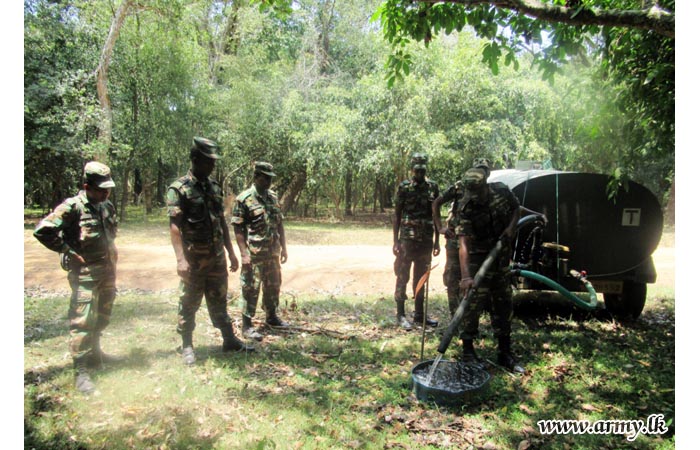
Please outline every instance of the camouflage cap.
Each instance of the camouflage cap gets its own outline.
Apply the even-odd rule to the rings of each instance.
[[[84,173],[86,183],[104,189],[115,187],[115,184],[111,177],[111,173],[109,167],[99,162],[92,161],[85,164]]]
[[[416,153],[412,155],[411,161],[411,165],[412,169],[420,169],[427,170],[428,156],[423,153]]]
[[[197,150],[200,155],[205,156],[217,160],[221,158],[221,156],[219,153],[219,147],[217,143],[211,140],[201,137],[193,137],[193,145],[191,151],[191,155],[196,154]]]
[[[259,162],[255,162],[254,171],[255,174],[261,173],[272,177],[275,177],[276,175],[273,171],[273,165],[267,162],[257,161]]]
[[[477,191],[481,187],[486,185],[486,180],[487,176],[484,170],[480,168],[469,168],[465,174],[464,181],[465,186],[467,190],[473,192]]]

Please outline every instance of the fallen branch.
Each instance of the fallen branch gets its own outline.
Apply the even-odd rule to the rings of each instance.
[[[275,331],[279,331],[291,334],[299,332],[305,332],[310,334],[317,335],[321,334],[330,337],[338,339],[345,340],[353,339],[357,336],[349,335],[345,334],[345,333],[320,327],[312,328],[303,327],[299,326],[291,325],[284,327],[273,326],[265,323],[265,326]]]

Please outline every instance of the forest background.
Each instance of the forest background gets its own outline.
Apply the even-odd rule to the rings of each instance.
[[[187,152],[193,135],[204,135],[220,142],[225,157],[215,174],[228,194],[236,194],[250,182],[251,162],[262,158],[273,163],[279,176],[275,184],[289,216],[338,219],[390,209],[396,182],[408,175],[408,159],[415,150],[430,155],[429,175],[444,187],[457,180],[476,155],[490,157],[498,167],[513,167],[518,160],[550,160],[556,169],[609,173],[612,190],[630,178],[650,188],[665,206],[675,197],[675,39],[648,32],[612,28],[575,38],[580,46],[559,52],[548,70],[538,63],[548,54],[548,41],[525,43],[510,59],[503,52],[497,68],[484,62],[491,40],[466,27],[460,33],[436,34],[427,49],[423,42],[405,44],[413,58],[402,81],[387,85],[391,72],[386,65],[393,46],[382,37],[381,23],[369,21],[380,1],[317,1],[297,1],[291,14],[242,1],[133,2],[113,46],[108,74],[109,128],[106,134],[104,99],[99,97],[95,79],[120,2],[24,2],[24,137],[23,206],[47,210],[76,191],[84,162],[95,157],[111,165],[118,185],[112,196],[124,220],[160,214],[164,188],[188,168]],[[129,204],[142,205],[139,217],[125,217]],[[666,218],[668,224],[676,223],[673,210]],[[689,97],[678,96],[679,104],[691,102]],[[679,23],[693,16],[678,13]],[[673,10],[676,2],[660,2]],[[610,1],[584,4],[624,4]]]
[[[489,157],[497,168],[512,168],[521,160],[549,161],[557,169],[611,174],[611,192],[631,178],[650,188],[665,205],[673,195],[675,144],[675,39],[652,30],[588,27],[545,28],[538,22],[499,16],[488,4],[473,16],[458,17],[451,9],[428,8],[434,31],[453,31],[468,22],[478,24],[458,32],[429,34],[420,43],[396,35],[394,28],[401,25],[415,39],[411,16],[393,17],[385,4],[384,15],[374,14],[382,3],[377,0],[311,0],[266,2],[230,1],[60,1],[33,0],[24,2],[24,204],[49,209],[76,190],[85,160],[96,159],[109,163],[118,184],[112,196],[123,221],[127,204],[142,204],[147,215],[163,204],[166,186],[188,169],[188,149],[194,135],[209,137],[221,145],[224,157],[214,174],[228,195],[242,191],[250,181],[252,160],[269,160],[279,175],[274,182],[286,215],[340,218],[390,208],[397,183],[408,175],[410,154],[423,151],[430,156],[429,176],[445,187],[459,179],[475,156]],[[673,12],[674,0],[660,3]],[[621,9],[640,2],[618,2]]]

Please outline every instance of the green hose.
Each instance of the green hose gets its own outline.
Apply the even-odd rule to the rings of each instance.
[[[597,295],[593,287],[590,282],[588,282],[584,276],[574,270],[570,271],[570,274],[581,281],[589,292],[589,300],[587,302],[575,295],[556,282],[546,277],[534,272],[518,269],[512,271],[513,274],[529,278],[542,283],[556,290],[580,307],[587,310],[594,310],[597,306]]]

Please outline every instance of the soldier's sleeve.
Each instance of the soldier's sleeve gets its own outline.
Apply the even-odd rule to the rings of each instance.
[[[520,205],[519,200],[509,188],[507,188],[506,191],[507,192],[506,197],[509,205],[511,209],[511,213],[519,209]]]
[[[273,206],[276,210],[276,214],[278,214],[280,219],[280,220],[284,220],[284,216],[282,212],[281,205],[279,201],[279,197],[275,191],[270,190],[271,196],[273,200]]]
[[[473,231],[472,222],[468,213],[464,210],[466,205],[462,205],[460,200],[460,204],[457,213],[455,223],[455,234],[459,236],[461,235],[468,236],[473,236]]]
[[[112,229],[113,236],[116,237],[118,230],[118,218],[116,209],[113,203],[109,200],[105,203],[108,210],[109,223]]]
[[[445,204],[446,203],[450,201],[454,199],[453,198],[455,190],[455,185],[451,185],[443,191],[440,195],[441,196]]]
[[[74,221],[73,212],[73,208],[69,202],[65,201],[57,207],[46,217],[39,222],[33,234],[36,239],[49,249],[60,253],[64,253],[70,250],[70,246],[64,241],[62,231]]]
[[[166,195],[166,200],[167,212],[168,216],[172,218],[180,216],[182,212],[180,201],[180,197],[179,193],[174,185],[171,185],[168,189]]]
[[[245,222],[246,208],[241,196],[236,198],[236,199],[232,208],[231,219],[231,225],[235,228],[241,229],[245,227]]]

